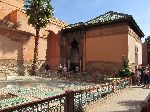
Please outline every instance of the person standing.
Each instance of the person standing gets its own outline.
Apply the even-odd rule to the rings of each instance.
[[[64,64],[63,71],[65,74],[67,72],[67,68]]]
[[[148,86],[149,82],[149,72],[147,66],[144,70],[144,87],[149,88],[149,84]]]
[[[141,68],[141,73],[140,84],[142,85],[143,84],[144,76],[144,67]]]
[[[77,65],[76,70],[76,72],[79,72],[79,67]]]
[[[58,72],[58,76],[62,76],[61,75],[63,71],[63,68],[61,64],[58,66],[57,74]]]
[[[137,85],[138,87],[140,84],[141,74],[141,70],[138,68],[136,71],[136,73]]]
[[[49,76],[50,72],[50,65],[47,63],[45,67],[45,75],[48,76]]]
[[[63,76],[65,76],[66,78],[67,74],[67,68],[64,64],[63,71]]]

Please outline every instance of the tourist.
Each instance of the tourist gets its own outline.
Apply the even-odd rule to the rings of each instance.
[[[76,72],[79,72],[79,67],[76,67]]]
[[[47,63],[45,67],[45,75],[48,76],[50,75],[50,65]]]
[[[134,68],[134,75],[132,77],[132,84],[135,85],[137,84],[137,75],[138,67],[136,65]]]
[[[63,71],[65,74],[67,72],[67,68],[64,64]]]
[[[61,64],[58,66],[58,70],[57,71],[59,76],[62,74],[63,68]]]
[[[148,87],[149,81],[149,72],[147,66],[144,70],[144,87],[148,88],[149,86]]]
[[[59,69],[62,73],[63,68],[61,64],[59,65]]]
[[[139,87],[140,83],[141,75],[141,71],[139,67],[136,71],[136,76],[137,84]]]
[[[63,71],[63,76],[65,76],[66,78],[67,74],[67,68],[64,64]]]
[[[141,68],[141,73],[140,84],[143,84],[144,76],[144,67]]]

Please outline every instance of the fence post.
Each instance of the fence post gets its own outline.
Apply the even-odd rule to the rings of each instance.
[[[112,92],[115,93],[115,85],[113,80],[112,85]]]
[[[74,91],[67,91],[65,92],[67,95],[66,100],[65,104],[66,102],[66,107],[65,112],[74,112]]]

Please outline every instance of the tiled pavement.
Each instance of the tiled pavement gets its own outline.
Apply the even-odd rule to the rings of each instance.
[[[85,112],[139,112],[141,111],[141,107],[140,106],[142,101],[146,101],[150,96],[150,89],[144,89],[140,86],[134,86],[134,87],[126,89],[120,92],[115,95],[114,95],[106,100],[102,101],[100,101],[96,103],[85,108]]]

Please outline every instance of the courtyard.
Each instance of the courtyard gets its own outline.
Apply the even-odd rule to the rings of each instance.
[[[34,105],[38,105],[37,109],[43,112],[48,112],[46,104],[43,102],[49,102],[49,106],[52,108],[48,110],[51,111],[65,112],[66,99],[65,93],[66,95],[68,91],[73,91],[76,92],[72,94],[74,94],[75,112],[130,112],[144,112],[140,110],[142,110],[142,105],[141,107],[142,102],[147,102],[150,96],[150,90],[148,89],[143,89],[142,86],[126,86],[126,84],[130,82],[123,81],[123,82],[119,81],[121,79],[117,79],[119,82],[115,87],[115,92],[113,92],[113,87],[111,83],[101,84],[90,83],[82,82],[78,82],[77,80],[71,81],[62,79],[57,77],[50,78],[44,78],[36,76],[9,76],[8,75],[7,80],[1,80],[0,83],[0,108],[0,112],[4,112],[8,110],[6,109],[16,108],[16,111],[11,110],[13,111],[11,112],[18,112],[21,107],[23,112],[28,111],[33,111],[32,108],[32,104]],[[82,111],[80,110],[79,109],[79,105],[82,105]],[[25,105],[29,105],[29,107],[23,109],[23,106],[27,106]]]
[[[2,109],[7,107],[16,106],[14,105],[25,103],[34,101],[43,99],[49,97],[56,96],[61,94],[68,90],[78,90],[87,88],[87,87],[95,85],[96,84],[90,83],[72,82],[70,81],[57,79],[47,78],[36,77],[26,76],[19,77],[17,76],[11,76],[7,78],[7,80],[0,81],[0,101],[1,99],[0,105],[0,109]]]
[[[134,1],[126,0],[129,2],[110,0],[112,1],[93,0],[92,2],[87,0],[76,0],[71,2],[68,0],[63,1],[39,0],[0,0],[0,84],[0,112],[150,112],[150,49],[149,16],[150,9],[148,5],[149,1],[140,2],[140,0]]]

